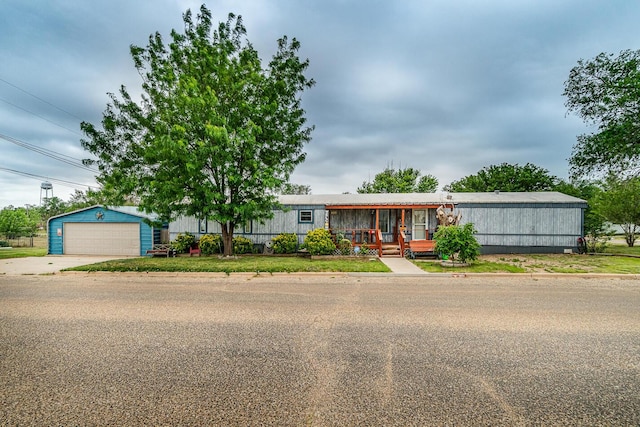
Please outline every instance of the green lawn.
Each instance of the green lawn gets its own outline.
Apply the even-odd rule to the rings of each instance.
[[[132,258],[84,266],[72,269],[78,271],[117,271],[222,272],[226,273],[239,272],[389,272],[388,268],[380,261],[371,261],[367,258],[329,259],[311,260],[307,258],[291,257],[243,256],[234,259],[222,260],[216,257],[140,258]],[[443,267],[433,259],[417,260],[416,264],[425,271],[437,273],[465,272],[474,273],[521,273],[544,272],[571,273],[617,273],[640,274],[640,258],[618,256],[550,254],[548,255],[508,255],[487,257],[483,256],[469,267],[457,268]],[[46,256],[47,249],[38,244],[38,247],[19,247],[8,249],[0,249],[0,259],[38,256]],[[640,257],[640,241],[637,246],[630,248],[625,244],[609,244],[605,254],[624,254]]]
[[[604,253],[620,254],[631,255],[635,255],[640,256],[640,238],[633,247],[629,247],[625,244],[609,244],[606,249]]]
[[[156,272],[160,271],[169,272],[221,272],[225,273],[238,272],[266,273],[283,272],[293,273],[298,272],[389,272],[388,267],[378,260],[366,258],[313,259],[296,257],[244,256],[228,259],[221,259],[217,257],[209,257],[145,258],[133,258],[103,262],[69,269],[71,271]]]
[[[466,267],[443,267],[438,260],[417,260],[413,262],[419,267],[425,271],[433,273],[454,273],[458,272],[473,273],[523,273],[527,271],[524,268],[512,263],[495,262],[479,260]]]
[[[4,249],[0,249],[0,259],[18,258],[25,257],[39,257],[47,255],[47,249],[40,247],[18,247],[16,248]]]

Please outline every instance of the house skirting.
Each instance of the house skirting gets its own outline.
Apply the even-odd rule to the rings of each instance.
[[[578,253],[578,246],[569,247],[563,246],[520,246],[498,245],[483,245],[480,249],[481,254],[485,255],[492,254],[526,254],[557,253],[561,254],[570,249],[574,253]]]

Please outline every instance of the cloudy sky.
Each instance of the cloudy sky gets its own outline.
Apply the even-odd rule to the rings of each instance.
[[[225,20],[229,11],[242,15],[251,41],[267,63],[280,36],[296,37],[302,44],[301,55],[310,59],[309,74],[318,84],[302,96],[309,120],[316,128],[307,150],[307,161],[296,169],[292,182],[310,185],[314,194],[350,192],[388,166],[413,167],[439,178],[440,187],[493,164],[531,162],[564,179],[568,171],[567,161],[577,135],[590,130],[577,116],[567,115],[562,94],[564,81],[578,60],[592,58],[601,52],[617,53],[625,49],[640,49],[640,2],[625,0],[423,0],[387,1],[313,0],[206,1],[217,21]],[[76,188],[83,190],[95,185],[94,172],[77,166],[77,160],[88,156],[80,146],[80,120],[99,123],[108,100],[107,92],[116,92],[122,83],[134,94],[142,83],[131,62],[129,45],[145,46],[149,35],[158,31],[168,40],[171,29],[183,30],[182,13],[190,7],[195,13],[202,2],[178,0],[30,0],[3,0],[0,4],[0,206],[39,204],[43,180],[53,183],[53,195],[67,200]]]

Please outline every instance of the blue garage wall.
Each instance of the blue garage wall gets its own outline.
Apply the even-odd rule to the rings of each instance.
[[[135,222],[140,224],[140,256],[145,255],[147,250],[153,248],[153,228],[144,222],[144,217],[133,215],[97,206],[73,212],[56,217],[51,218],[48,223],[48,253],[51,255],[61,255],[64,253],[63,242],[63,223],[128,223]]]

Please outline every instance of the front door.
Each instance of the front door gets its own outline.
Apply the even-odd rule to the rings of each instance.
[[[415,208],[412,212],[412,240],[427,240],[428,221],[427,210],[415,210]]]

